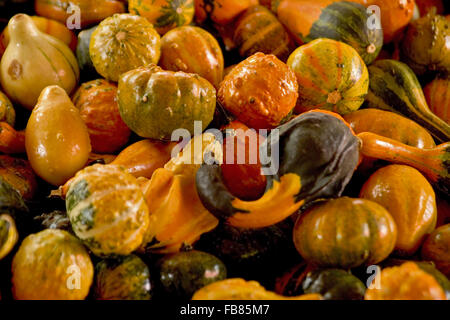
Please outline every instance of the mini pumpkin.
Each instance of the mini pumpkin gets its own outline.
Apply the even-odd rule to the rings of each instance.
[[[256,53],[234,67],[224,79],[220,86],[218,93],[218,100],[223,106],[228,111],[232,114],[240,121],[249,127],[257,129],[271,129],[283,123],[289,116],[294,108],[298,95],[298,87],[294,72],[285,64],[273,55],[266,55],[262,53]]]
[[[24,300],[82,300],[86,298],[93,280],[93,265],[86,249],[77,238],[65,231],[56,229],[47,229],[38,233],[30,235],[24,239],[12,262],[12,291],[15,299]]]
[[[450,224],[446,224],[438,228],[432,232],[422,246],[421,255],[424,260],[433,261],[437,268],[444,274],[448,277],[450,277]]]
[[[37,190],[37,184],[36,177],[28,161],[23,159],[18,158],[14,158],[10,156],[6,155],[0,155],[0,176],[7,182],[26,200],[31,200]]]
[[[241,13],[248,8],[254,5],[258,5],[258,0],[195,0],[195,15],[197,23],[202,23],[208,21],[208,20],[220,25],[226,25],[228,24]]]
[[[148,225],[148,209],[141,190],[135,178],[117,166],[96,164],[79,171],[70,183],[66,198],[66,207],[73,231],[91,250],[95,255],[102,256],[127,255],[136,250],[141,244]]]

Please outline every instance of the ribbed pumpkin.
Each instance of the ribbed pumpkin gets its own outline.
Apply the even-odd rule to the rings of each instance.
[[[341,114],[345,114],[357,110],[361,106],[368,91],[369,81],[369,77],[367,67],[355,49],[344,43],[329,39],[317,39],[296,49],[288,59],[287,63],[295,73],[298,81],[298,90],[299,96],[295,112],[300,113],[314,109],[321,109],[333,111]]]
[[[19,238],[14,219],[8,214],[1,214],[0,217],[0,260],[1,260],[10,253],[13,248],[17,242]]]
[[[155,65],[148,65],[128,72],[120,76],[118,91],[119,110],[122,118],[129,128],[142,137],[165,140],[170,140],[175,129],[184,128],[194,135],[195,121],[200,121],[201,132],[205,129],[213,119],[216,103],[216,91],[212,84],[198,75],[181,72],[165,71]]]
[[[202,23],[208,20],[212,21],[220,25],[226,25],[231,22],[235,18],[242,12],[248,8],[254,5],[258,5],[258,0],[195,0],[195,15],[197,23]]]
[[[98,300],[147,300],[151,299],[151,291],[152,287],[150,279],[150,273],[146,264],[136,255],[130,255],[116,259],[103,260],[96,264],[94,288],[94,297]]]
[[[287,120],[293,109],[298,96],[298,88],[294,72],[285,64],[273,55],[266,55],[259,52],[248,58],[240,63],[230,71],[221,84],[218,93],[218,99],[225,109],[231,113],[240,121],[249,127],[257,129],[274,128]]]
[[[80,115],[86,124],[89,134],[93,152],[104,153],[111,153],[116,151],[126,144],[131,133],[130,129],[126,125],[123,121],[120,115],[117,99],[117,85],[102,79],[98,79],[85,83],[83,83],[72,98],[75,107],[79,109]]]
[[[278,20],[268,9],[262,6],[253,6],[243,12],[235,24],[233,39],[234,44],[239,48],[240,55],[244,57],[248,57],[258,52],[275,55],[282,61],[286,61],[288,57],[294,48],[289,35],[282,24]]]
[[[47,229],[36,234],[32,234],[25,238],[14,258],[12,264],[12,291],[15,299],[24,300],[84,300],[88,294],[93,278],[94,271],[92,263],[87,251],[80,241],[66,231],[55,229]]]
[[[94,2],[90,0],[35,0],[35,10],[38,15],[57,20],[64,24],[69,21],[76,24],[76,20],[70,21],[74,18],[72,16],[76,11],[70,7],[75,6],[79,8],[81,28],[83,28],[89,25],[97,23],[110,16],[116,13],[122,13],[126,11],[123,1],[115,0],[100,0]]]
[[[161,39],[161,54],[160,65],[164,70],[181,71],[188,73],[195,73],[209,81],[216,89],[223,78],[224,64],[224,60],[222,51],[216,39],[208,32],[199,27],[189,26],[184,26],[172,30],[165,34]]]
[[[74,232],[91,250],[95,254],[100,256],[123,255],[129,254],[138,248],[142,243],[144,234],[148,226],[148,209],[141,190],[135,178],[118,167],[113,165],[101,165],[97,164],[86,168],[78,172],[76,176],[72,179],[66,197],[66,208]]]
[[[5,92],[12,101],[20,104],[30,110],[33,109],[42,90],[49,85],[60,85],[69,95],[77,84],[79,77],[79,70],[76,58],[73,53],[66,44],[59,40],[40,31],[36,26],[31,18],[24,14],[17,14],[9,22],[8,26],[11,38],[8,46],[1,60],[0,69],[0,82]]]
[[[402,59],[418,76],[426,74],[432,74],[439,73],[450,74],[450,47],[447,42],[450,36],[450,22],[443,16],[437,15],[432,11],[425,16],[413,22],[409,25],[405,36],[401,46],[401,53]]]
[[[8,123],[11,127],[14,127],[16,115],[15,110],[12,103],[9,99],[4,93],[0,91],[0,121]]]
[[[174,28],[190,24],[192,22],[194,15],[194,0],[128,0],[128,6],[129,12],[135,14],[145,17],[149,22],[153,24],[156,29],[160,34],[164,34],[168,31]]]
[[[139,67],[154,63],[158,63],[160,56],[160,36],[149,22],[144,18],[136,15],[126,14],[116,14],[101,22],[92,34],[89,48],[90,56],[97,72],[107,79],[117,82],[121,74]]]
[[[380,205],[372,201],[344,197],[316,204],[302,213],[298,219],[294,228],[294,243],[301,256],[311,263],[321,266],[347,268],[375,264],[383,260],[391,253],[394,248],[397,236],[397,228],[394,220],[387,210]]]
[[[434,190],[422,174],[412,167],[400,165],[391,165],[380,169],[374,173],[364,185],[360,193],[360,197],[366,199],[376,202],[386,208],[391,214],[397,225],[398,233],[395,249],[397,254],[407,256],[414,254],[423,242],[425,240],[425,236],[433,231],[436,225],[437,213],[435,195]]]
[[[424,243],[421,251],[421,255],[424,260],[433,261],[437,269],[438,269],[444,274],[448,277],[450,277],[450,224],[447,224],[440,227],[433,231]]]
[[[445,293],[436,280],[430,275],[418,267],[418,265],[413,262],[406,262],[400,266],[383,269],[380,275],[380,287],[373,286],[368,289],[365,294],[365,300],[446,300],[446,296]]]
[[[436,78],[424,87],[424,94],[429,107],[432,112],[440,118],[445,121],[450,125],[450,78]]]
[[[0,155],[0,176],[14,188],[25,199],[30,201],[37,189],[37,183],[35,175],[28,161],[23,159],[18,158],[14,158],[7,155]]]
[[[33,169],[41,178],[54,185],[59,185],[64,183],[86,164],[91,150],[89,135],[85,124],[78,111],[74,106],[64,90],[57,86],[49,86],[42,91],[37,104],[30,116],[25,133],[25,145],[28,158]]]

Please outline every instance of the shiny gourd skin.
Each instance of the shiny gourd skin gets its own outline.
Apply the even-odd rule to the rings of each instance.
[[[96,300],[150,300],[152,287],[150,279],[150,273],[146,264],[136,255],[130,255],[115,259],[103,260],[96,264],[96,272],[94,286],[94,296]]]
[[[14,158],[10,156],[6,155],[0,155],[0,176],[8,183],[26,200],[31,200],[37,190],[37,184],[36,177],[28,161],[23,159],[18,158]]]
[[[2,58],[0,66],[0,81],[3,88],[12,101],[32,110],[36,104],[42,90],[49,85],[57,85],[64,89],[68,95],[73,91],[79,79],[79,70],[76,58],[73,53],[65,43],[51,36],[45,34],[38,29],[31,18],[24,14],[19,14],[10,19],[8,26],[11,38],[10,42]]]
[[[78,111],[74,106],[64,90],[57,86],[49,86],[42,91],[37,104],[32,113],[28,121],[25,136],[25,145],[29,161],[33,169],[41,178],[54,185],[60,185],[64,183],[86,164],[91,148],[88,131]]]
[[[149,22],[153,24],[156,29],[160,34],[164,34],[174,28],[188,25],[192,22],[194,15],[194,0],[128,0],[128,6],[129,12],[135,14],[145,17]]]
[[[76,55],[81,74],[89,79],[94,79],[98,78],[98,74],[93,64],[89,51],[90,41],[92,34],[98,26],[94,26],[90,28],[83,30],[78,34],[78,38],[76,50]]]
[[[117,166],[96,164],[79,171],[70,183],[66,198],[66,207],[73,231],[90,249],[93,253],[101,257],[128,255],[137,249],[142,243],[149,221],[148,209],[141,190],[135,178]]]
[[[346,114],[359,109],[363,102],[368,91],[369,81],[369,76],[367,68],[365,64],[355,49],[344,43],[329,39],[316,39],[296,49],[289,57],[287,64],[295,72],[298,82],[298,90],[299,96],[295,110],[296,114],[315,109],[322,109],[332,111],[341,114]]]
[[[102,0],[94,2],[90,0],[35,0],[35,9],[38,15],[57,20],[63,23],[67,23],[68,19],[74,12],[69,9],[72,4],[79,7],[81,15],[80,17],[81,27],[83,28],[89,25],[97,23],[110,16],[117,13],[122,13],[126,11],[125,5],[122,1],[114,0]]]
[[[112,81],[117,82],[121,74],[139,67],[154,63],[158,63],[160,56],[160,36],[149,22],[144,18],[136,15],[126,14],[116,14],[101,22],[92,34],[89,49],[90,57],[97,72],[105,78]]]
[[[199,27],[189,26],[183,26],[172,30],[165,34],[161,39],[161,54],[160,65],[163,69],[173,71],[182,71],[188,73],[195,73],[209,81],[217,89],[223,78],[224,64],[224,60],[222,51],[216,39],[208,32]]]
[[[164,140],[170,140],[174,130],[181,128],[187,129],[192,135],[194,132],[194,121],[201,121],[202,132],[212,121],[216,105],[216,90],[208,81],[198,75],[181,72],[165,71],[155,65],[148,65],[128,72],[121,75],[119,80],[118,91],[119,110],[122,118],[129,128],[142,137]]]
[[[226,25],[231,22],[241,13],[248,8],[254,5],[258,5],[258,0],[195,0],[195,14],[196,22],[200,24],[208,20],[212,21],[219,25]]]
[[[54,229],[47,229],[36,234],[32,234],[25,238],[14,258],[12,264],[12,289],[14,298],[20,300],[82,300],[86,298],[93,280],[94,269],[90,258],[87,251],[80,241],[66,231]]]
[[[169,297],[174,298],[190,299],[195,292],[205,286],[217,281],[224,280],[227,276],[227,271],[225,266],[219,259],[212,255],[201,251],[194,250],[190,251],[181,252],[165,256],[158,262],[159,278],[159,282],[164,293]]]
[[[366,199],[376,202],[384,207],[389,211],[396,223],[398,232],[395,248],[397,255],[409,256],[416,252],[425,239],[425,236],[433,231],[436,225],[437,215],[436,203],[434,190],[422,174],[412,167],[400,165],[391,165],[380,169],[374,173],[364,185],[360,193],[360,197]]]
[[[346,197],[335,199],[314,205],[301,214],[296,223],[293,234],[294,243],[301,256],[311,263],[319,266],[328,267],[350,268],[365,265],[375,264],[387,258],[394,248],[397,237],[397,227],[392,217],[387,210],[377,203],[363,199],[354,199]]]
[[[14,219],[8,214],[1,214],[0,217],[0,261],[9,254],[14,247],[17,242],[19,237],[18,234]]]
[[[424,94],[429,107],[432,112],[440,118],[450,125],[450,78],[440,78],[438,77],[425,86],[424,90]]]
[[[200,289],[193,295],[192,300],[322,300],[322,296],[319,294],[310,294],[293,297],[285,297],[270,291],[268,291],[257,282],[255,281],[248,281],[238,278],[232,278],[213,283]]]
[[[431,233],[424,243],[421,250],[421,255],[423,259],[429,261],[433,261],[437,269],[439,270],[448,277],[450,277],[450,224],[446,224],[438,228]]]
[[[436,280],[430,275],[418,267],[418,265],[413,262],[407,262],[397,267],[386,268],[381,271],[379,283],[380,287],[378,288],[374,286],[369,288],[365,294],[365,300],[446,300],[445,293]]]
[[[240,63],[235,67],[231,71],[223,80],[218,91],[218,100],[224,107],[228,111],[235,116],[237,120],[252,128],[259,129],[271,129],[283,123],[291,113],[295,105],[298,95],[298,88],[294,72],[285,64],[273,55],[266,55],[260,52],[253,55]]]
[[[12,127],[14,127],[16,114],[15,115],[15,110],[12,103],[9,99],[4,93],[0,91],[0,121],[5,122],[6,122]]]
[[[89,134],[93,152],[102,153],[113,153],[119,149],[127,143],[131,132],[120,116],[117,98],[117,85],[102,79],[99,79],[83,83],[73,96],[72,100],[76,108],[80,110],[80,115],[86,124]]]

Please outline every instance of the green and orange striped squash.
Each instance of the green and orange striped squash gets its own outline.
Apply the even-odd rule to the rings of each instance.
[[[432,112],[450,125],[450,78],[436,78],[424,87],[424,94],[429,107]]]
[[[357,3],[346,1],[322,0],[307,1],[303,0],[299,1],[293,0],[278,0],[273,2],[273,8],[279,19],[289,30],[298,44],[303,44],[319,38],[327,38],[343,42],[353,47],[360,55],[367,64],[370,64],[378,55],[383,45],[383,32],[381,27],[372,28],[368,23],[370,19],[377,19],[377,16],[371,16],[363,5]]]
[[[12,290],[14,298],[18,300],[81,300],[85,299],[89,292],[90,287],[93,281],[94,269],[89,255],[87,250],[77,238],[65,231],[57,229],[47,229],[38,233],[30,235],[24,239],[13,259],[12,266]]]
[[[364,62],[354,48],[344,43],[329,39],[317,39],[296,49],[290,56],[287,63],[295,73],[298,81],[298,88],[299,96],[295,110],[298,114],[314,109],[322,109],[332,111],[341,114],[346,114],[359,109],[363,102],[368,91],[369,83],[369,76],[367,68]]]
[[[107,79],[112,81],[117,82],[121,74],[139,67],[154,63],[158,63],[160,56],[160,37],[152,25],[144,18],[136,15],[126,14],[116,14],[101,22],[92,34],[89,47],[89,51],[92,62],[98,73]]]
[[[290,36],[283,26],[272,12],[263,6],[258,5],[249,8],[242,13],[235,24],[233,39],[234,44],[239,48],[239,52],[242,57],[248,57],[258,52],[262,52],[266,54],[272,54],[276,56],[282,61],[286,61],[288,57],[294,48]]]
[[[164,70],[177,71],[182,71],[188,73],[195,73],[209,81],[217,89],[223,78],[224,66],[224,59],[222,51],[218,42],[209,32],[201,28],[193,26],[183,26],[172,30],[166,33],[161,39],[161,54],[160,65]]]
[[[370,108],[376,108],[399,113],[416,122],[430,132],[435,138],[441,142],[445,142],[450,141],[450,125],[438,117],[430,110],[425,98],[422,88],[414,72],[405,64],[399,61],[388,59],[375,61],[370,67],[369,65],[369,80],[370,78],[369,92],[366,98],[366,105]]]
[[[148,208],[145,202],[144,197],[139,185],[134,177],[116,165],[104,165],[96,164],[79,171],[70,183],[66,198],[66,207],[73,231],[91,250],[95,255],[102,256],[127,255],[136,250],[141,244],[149,222]]]
[[[317,203],[301,214],[296,223],[293,234],[294,243],[298,251],[304,259],[313,264],[324,267],[337,267],[345,269],[365,265],[375,264],[387,258],[394,248],[397,237],[397,227],[393,218],[385,208],[375,202],[363,199],[356,199],[343,197],[336,199]]]
[[[168,31],[174,28],[190,24],[192,22],[194,15],[194,0],[129,0],[128,3],[129,13],[136,14],[145,17],[149,22],[153,24],[156,29],[160,34],[164,34]]]
[[[146,264],[136,255],[127,255],[129,256],[120,257],[116,259],[105,259],[96,264],[96,271],[94,285],[94,297],[98,300],[150,300],[152,287],[150,279],[150,272]]]

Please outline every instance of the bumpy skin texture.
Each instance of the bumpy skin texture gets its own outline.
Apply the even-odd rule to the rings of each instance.
[[[426,260],[433,261],[437,268],[444,274],[448,277],[450,277],[450,224],[446,224],[434,230],[423,244],[421,254],[423,259]]]
[[[299,97],[295,111],[300,113],[314,109],[322,109],[344,114],[357,110],[361,106],[368,91],[369,81],[369,76],[367,68],[364,62],[355,49],[345,43],[329,39],[317,39],[296,49],[290,56],[287,62],[288,66],[295,72],[298,82],[298,87]]]
[[[0,155],[0,176],[8,182],[15,190],[19,192],[22,197],[27,200],[31,200],[33,196],[37,189],[37,184],[36,177],[28,161],[20,158],[14,158],[7,155]]]
[[[121,74],[139,67],[154,63],[158,63],[160,56],[160,36],[149,22],[144,18],[139,16],[128,14],[116,14],[104,20],[103,20],[92,34],[89,48],[90,56],[97,72],[107,79],[117,82]]]
[[[149,213],[143,194],[135,178],[118,167],[113,165],[97,165],[86,168],[78,172],[76,176],[72,179],[66,197],[66,208],[74,232],[97,256],[125,255],[129,254],[140,246],[143,240],[144,234],[148,226]]]
[[[193,250],[193,251],[181,252],[166,256],[158,262],[159,268],[159,281],[163,291],[169,297],[176,297],[184,299],[190,299],[195,292],[205,286],[217,281],[224,280],[227,276],[226,267],[219,259],[212,255],[205,252]]]
[[[293,236],[294,243],[298,251],[307,261],[316,265],[327,267],[337,267],[346,269],[363,265],[375,264],[385,259],[393,251],[397,235],[397,228],[391,215],[380,205],[372,201],[344,197],[316,204],[301,215],[295,224]]]
[[[417,170],[411,167],[402,165],[391,165],[380,169],[374,173],[364,185],[360,193],[360,197],[366,199],[376,202],[386,208],[395,220],[398,231],[398,235],[395,248],[397,254],[408,256],[416,252],[425,239],[425,236],[433,231],[436,225],[437,217],[437,213],[435,195],[433,188],[422,174]]]
[[[12,267],[12,282],[13,286],[12,290],[15,299],[34,300],[81,300],[85,299],[89,292],[90,287],[93,280],[93,266],[87,251],[80,241],[66,231],[53,229],[47,229],[38,233],[30,235],[23,241],[13,260]]]
[[[94,294],[97,300],[151,300],[151,290],[150,273],[146,264],[136,255],[129,255],[118,259],[110,260],[101,260],[96,266],[96,272]]]
[[[182,128],[188,130],[192,135],[194,132],[194,121],[201,121],[202,132],[209,124],[213,118],[216,105],[216,91],[212,84],[198,75],[181,72],[165,71],[155,65],[150,65],[145,67],[138,68],[121,75],[119,81],[119,109],[123,120],[134,132],[143,137],[165,140],[170,140],[174,130]]]
[[[125,124],[120,116],[117,99],[117,85],[102,79],[96,79],[82,84],[75,94],[72,100],[75,106],[79,109],[81,117],[87,125],[93,152],[101,153],[112,153],[116,151],[126,144],[131,133],[130,129]]]
[[[371,287],[366,291],[365,300],[445,300],[446,298],[444,291],[433,277],[420,269],[414,262],[407,262],[398,267],[382,269],[379,282],[380,287],[378,288],[375,286]]]
[[[230,71],[221,84],[218,93],[218,99],[225,108],[235,116],[237,120],[241,121],[249,127],[257,129],[267,128],[267,129],[276,127],[291,114],[298,96],[298,87],[294,72],[286,65],[273,55],[266,55],[262,53],[256,53],[240,63]]]
[[[216,39],[208,32],[199,27],[189,26],[183,26],[170,31],[161,38],[161,54],[160,65],[164,70],[181,71],[188,73],[195,73],[209,81],[217,89],[223,78],[224,64],[224,59],[222,51]]]

